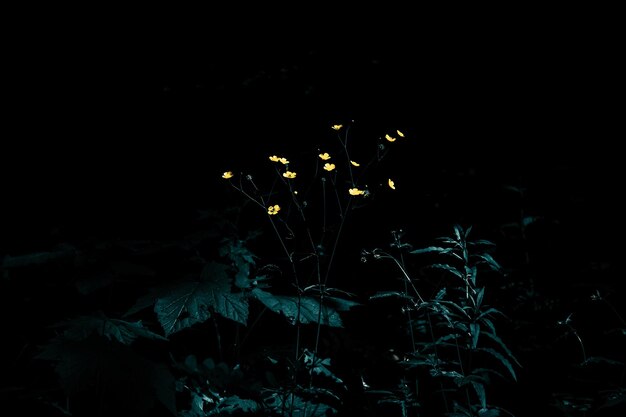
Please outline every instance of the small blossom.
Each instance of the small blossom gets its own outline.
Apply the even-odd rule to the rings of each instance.
[[[331,158],[331,156],[327,153],[322,153],[317,156],[323,160],[327,160]]]
[[[393,142],[396,141],[396,138],[393,137],[388,134],[386,134],[385,137],[389,142]]]
[[[233,172],[231,171],[227,171],[222,174],[222,178],[227,179],[229,179],[233,177]]]
[[[283,157],[279,159],[280,162],[285,165],[289,164],[289,161],[285,158]]]
[[[365,193],[365,191],[359,189],[355,187],[356,188],[350,188],[349,190],[349,194],[353,196],[360,195],[364,195]]]
[[[402,137],[406,137],[405,136],[401,131],[397,130],[396,131],[398,135],[398,136]]]
[[[338,131],[339,130],[344,126],[340,124],[336,124],[331,127],[331,128]]]
[[[356,162],[351,160],[350,162],[353,166],[358,167],[360,166],[360,164]]]
[[[388,179],[388,185],[391,189],[395,190],[396,189],[394,181],[390,179]]]
[[[275,155],[273,155],[269,157],[269,160],[273,162],[279,162],[281,158]]]
[[[268,206],[268,211],[267,211],[269,215],[275,215],[280,211],[281,207],[278,205]]]
[[[330,172],[336,168],[335,164],[330,163],[326,163],[323,168],[325,168],[323,169]]]
[[[291,179],[295,178],[297,174],[295,172],[289,171],[287,171],[283,173],[283,176],[286,178]]]

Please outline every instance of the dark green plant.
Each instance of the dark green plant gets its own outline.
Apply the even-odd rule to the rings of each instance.
[[[485,240],[468,240],[471,228],[465,229],[457,225],[452,236],[438,238],[438,245],[413,250],[409,244],[402,242],[402,232],[394,232],[390,251],[378,249],[364,252],[364,259],[389,260],[401,274],[402,286],[400,290],[380,292],[370,296],[371,300],[393,297],[399,299],[401,311],[406,315],[406,328],[412,349],[402,353],[401,366],[406,370],[407,380],[411,381],[417,401],[429,401],[433,398],[420,400],[418,382],[423,378],[431,378],[439,383],[444,413],[451,416],[498,416],[504,410],[488,403],[488,389],[494,377],[503,378],[506,373],[511,379],[516,380],[516,366],[521,366],[509,348],[496,332],[497,316],[505,317],[500,310],[488,304],[485,295],[487,287],[478,280],[479,270],[498,272],[501,268],[489,252],[494,244]],[[433,257],[433,262],[428,265],[429,271],[438,273],[434,296],[422,295],[427,290],[418,279],[412,278],[406,266],[405,254]],[[405,402],[401,402],[403,416],[407,415]]]

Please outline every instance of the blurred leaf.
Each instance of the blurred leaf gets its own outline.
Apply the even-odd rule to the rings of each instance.
[[[80,341],[85,339],[94,334],[106,337],[110,340],[116,340],[121,343],[126,345],[130,344],[138,337],[142,337],[157,340],[167,340],[166,338],[150,331],[143,326],[141,321],[131,322],[106,317],[102,312],[94,316],[81,316],[72,320],[62,321],[52,327],[65,327],[66,329],[63,334],[68,340]]]
[[[65,392],[69,396],[82,392],[96,390],[107,393],[107,400],[104,405],[108,411],[98,410],[108,415],[140,415],[152,408],[156,399],[160,401],[172,414],[176,415],[175,402],[175,380],[165,365],[156,363],[138,355],[126,346],[93,336],[79,341],[73,340],[61,336],[52,340],[36,358],[54,361],[56,370]]]

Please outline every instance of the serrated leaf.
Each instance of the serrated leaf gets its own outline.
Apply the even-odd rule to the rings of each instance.
[[[297,395],[293,394],[282,395],[278,393],[273,393],[263,401],[265,404],[274,411],[277,415],[285,417],[325,417],[336,414],[336,409],[322,403],[315,403],[308,401]]]
[[[210,262],[203,268],[198,281],[182,281],[154,290],[149,294],[139,299],[136,303],[124,316],[133,314],[153,304],[154,310],[166,336],[205,321],[211,317],[212,312],[239,323],[246,324],[248,315],[248,306],[247,299],[243,293],[231,292],[230,281],[226,272],[226,265],[215,262]]]
[[[321,375],[326,376],[345,388],[344,382],[331,371],[326,366],[330,366],[330,359],[323,359],[318,357],[311,352],[307,348],[304,351],[304,363],[308,368],[310,372],[317,375]]]
[[[459,271],[453,266],[448,264],[432,264],[427,267],[431,268],[442,269],[447,271],[450,272],[463,280],[464,280],[463,274]]]
[[[432,253],[434,252],[439,253],[444,252],[448,252],[452,249],[448,248],[438,247],[434,246],[430,246],[425,248],[413,250],[408,253],[413,254],[417,254]]]
[[[511,363],[502,354],[491,348],[479,348],[479,350],[488,353],[500,361],[507,369],[515,381],[517,381],[516,373],[515,372]]]
[[[491,255],[487,253],[482,253],[484,254],[474,255],[477,257],[481,259],[486,263],[495,271],[500,271],[502,268],[499,264]]]
[[[369,301],[370,300],[393,297],[412,300],[414,298],[402,293],[395,291],[382,291],[374,294],[369,297]]]
[[[230,415],[234,413],[250,413],[258,411],[259,406],[256,401],[249,399],[243,399],[235,395],[234,395],[223,398],[215,408],[211,410],[207,413],[201,415]]]
[[[339,314],[336,309],[326,305],[320,306],[319,301],[311,297],[295,297],[290,296],[274,295],[255,287],[251,292],[251,294],[273,312],[282,313],[292,325],[298,321],[303,324],[320,322],[320,324],[327,325],[331,327],[344,327]]]
[[[510,358],[520,367],[522,367],[520,363],[507,346],[496,334],[492,332],[482,331],[481,333],[488,337],[495,342],[502,348],[509,358]]]
[[[180,283],[170,295],[158,299],[154,306],[154,310],[160,323],[163,328],[166,335],[167,336],[194,325],[206,321],[211,315],[208,308],[212,301],[212,297],[205,287],[206,283],[197,282],[186,282]]]

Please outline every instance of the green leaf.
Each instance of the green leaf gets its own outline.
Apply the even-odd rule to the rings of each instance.
[[[211,315],[208,308],[211,302],[212,298],[204,288],[205,284],[201,282],[182,282],[169,295],[158,299],[155,304],[154,309],[158,319],[167,336],[194,325],[206,321]]]
[[[201,415],[230,415],[236,413],[250,413],[258,411],[259,406],[256,401],[248,399],[243,399],[235,395],[234,395],[223,398],[215,408],[211,410],[207,413]]]
[[[274,295],[255,287],[251,292],[254,297],[275,313],[282,313],[292,325],[298,321],[303,324],[312,323],[318,323],[332,327],[344,327],[339,314],[336,309],[327,305],[320,306],[318,299],[311,297],[294,297],[290,296]]]
[[[482,335],[483,334],[491,339],[495,342],[504,350],[508,357],[512,359],[519,367],[522,367],[520,363],[507,346],[495,333],[484,331],[482,331]]]
[[[397,297],[397,298],[413,300],[413,297],[406,295],[406,294],[395,291],[382,291],[374,294],[369,297],[369,300],[379,299],[382,298]]]
[[[500,361],[507,369],[515,381],[517,381],[516,373],[515,372],[511,363],[500,353],[491,348],[479,348],[478,350],[488,353]]]
[[[453,249],[447,248],[432,246],[431,246],[425,248],[413,250],[408,253],[412,254],[416,254],[433,253],[433,252],[440,253],[445,253],[450,251]]]
[[[285,417],[325,417],[336,414],[336,410],[328,405],[321,403],[316,403],[308,401],[297,395],[293,394],[281,394],[274,392],[268,397],[264,399],[265,405],[273,410],[277,415]]]
[[[491,255],[487,253],[482,253],[484,254],[474,255],[477,257],[483,260],[483,263],[487,263],[490,267],[492,269],[495,271],[500,271],[502,268],[498,263]]]
[[[476,298],[476,307],[480,307],[482,303],[484,295],[485,289],[485,287],[484,287],[477,289]]]
[[[480,325],[476,323],[470,323],[469,326],[470,331],[472,338],[472,348],[474,349],[477,347],[480,334]]]
[[[447,264],[432,264],[427,267],[432,268],[442,269],[452,273],[461,279],[464,280],[464,276],[463,276],[462,272],[458,271],[454,266]]]
[[[334,381],[345,388],[345,383],[326,367],[330,366],[331,360],[327,358],[328,359],[323,359],[315,355],[306,348],[304,351],[304,363],[309,369],[311,373],[318,375],[322,375],[327,377]]]
[[[248,314],[248,305],[246,295],[240,292],[231,292],[230,280],[226,272],[227,266],[216,262],[210,262],[204,268],[198,281],[180,281],[171,285],[154,290],[149,294],[139,299],[135,305],[124,316],[130,315],[153,304],[156,315],[167,336],[206,320],[211,317],[211,312],[219,314],[226,318],[246,325]]]
[[[129,345],[138,337],[142,337],[155,340],[168,340],[162,336],[152,332],[144,327],[141,321],[131,322],[107,317],[102,313],[92,316],[81,316],[71,320],[63,321],[52,327],[65,327],[64,336],[69,340],[79,341],[87,338],[94,333],[112,340],[116,340],[123,344]]]
[[[486,409],[487,406],[485,389],[483,384],[481,383],[475,382],[471,382],[472,385],[476,393],[480,403],[482,409]]]

